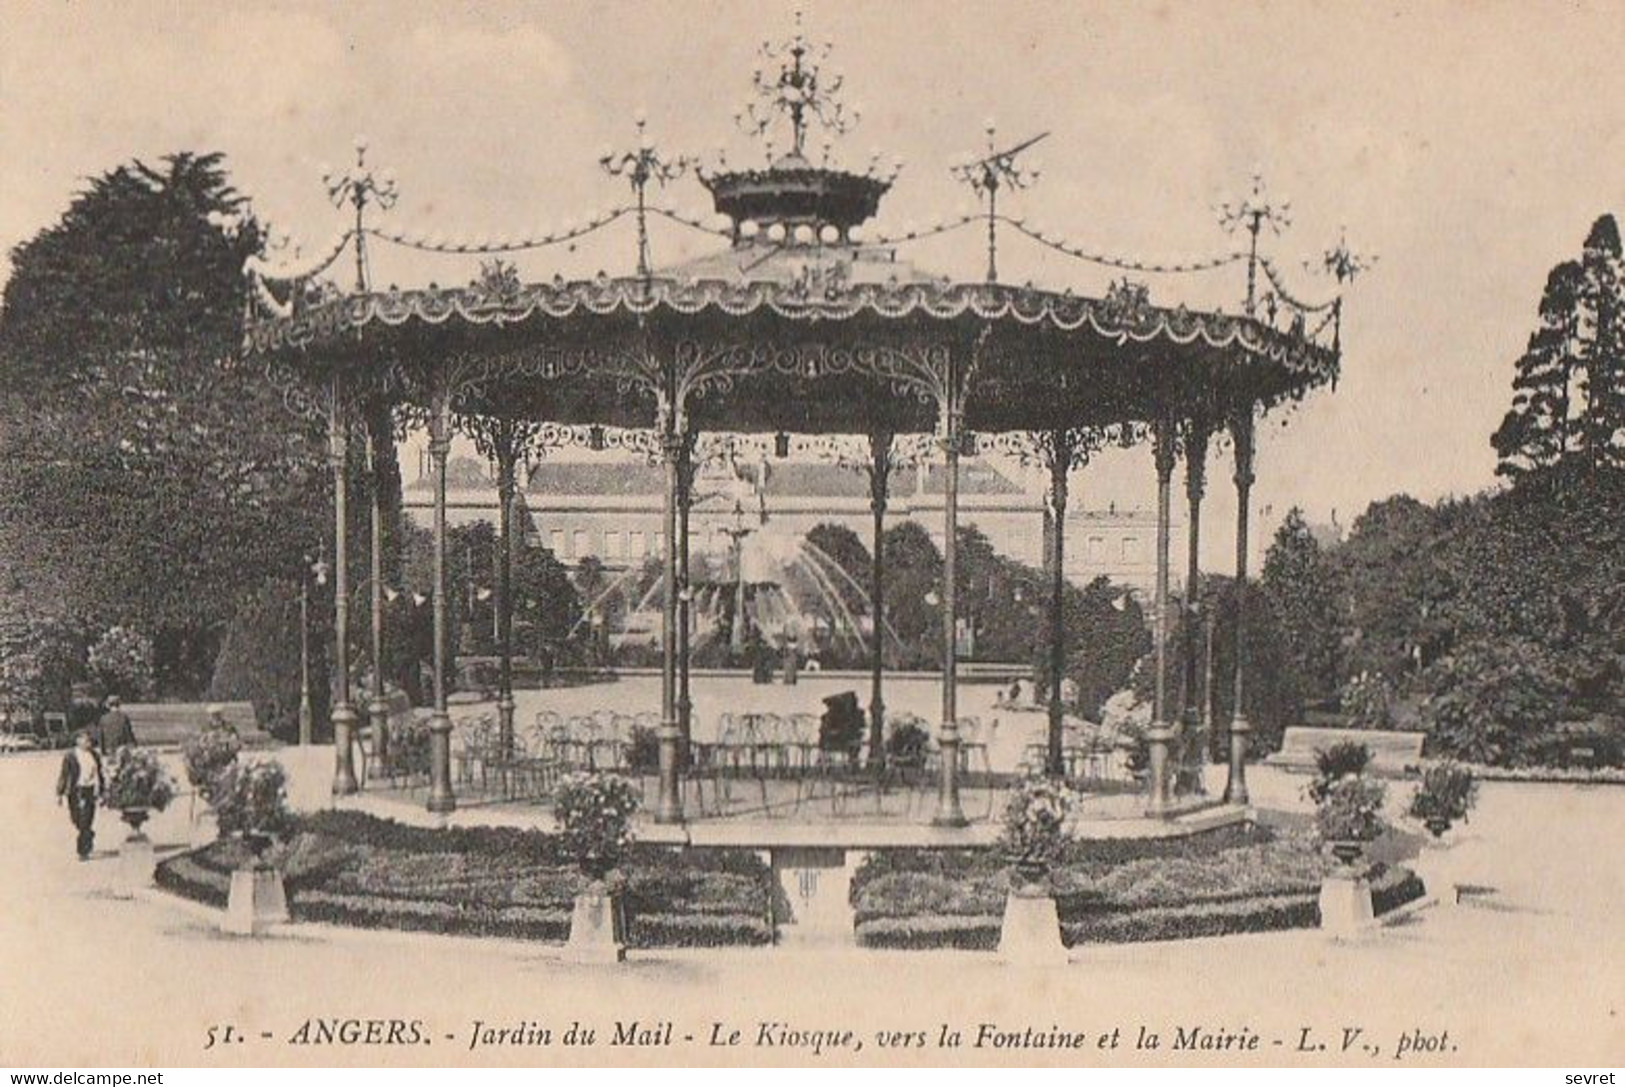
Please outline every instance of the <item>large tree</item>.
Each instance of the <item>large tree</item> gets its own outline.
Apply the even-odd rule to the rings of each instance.
[[[1583,388],[1586,404],[1580,425],[1585,467],[1593,471],[1625,469],[1625,282],[1620,233],[1613,215],[1604,215],[1595,222],[1587,238],[1581,260],[1582,278],[1579,297],[1582,335],[1579,348],[1583,365]]]
[[[1341,592],[1339,573],[1320,546],[1299,509],[1294,506],[1281,524],[1265,557],[1261,581],[1264,594],[1284,634],[1286,652],[1296,671],[1305,699],[1322,700],[1335,696],[1339,685],[1340,646],[1344,633],[1340,604]]]
[[[1539,325],[1515,366],[1513,404],[1491,440],[1499,457],[1498,472],[1515,480],[1561,468],[1592,471],[1625,467],[1625,286],[1619,230],[1613,216],[1603,215],[1592,225],[1579,261],[1565,261],[1551,270],[1540,304]]]
[[[1441,555],[1438,545],[1441,511],[1405,494],[1372,503],[1354,522],[1348,538],[1334,552],[1345,595],[1345,618],[1351,633],[1345,648],[1344,675],[1368,671],[1397,680],[1415,670],[1419,647],[1424,657],[1437,635],[1443,587],[1439,567]]]
[[[941,625],[940,598],[943,564],[942,554],[926,529],[910,519],[887,529],[882,538],[887,583],[884,606],[887,618],[903,647],[903,667],[926,668],[939,666],[941,659]]]
[[[244,299],[242,263],[261,246],[261,233],[243,198],[230,187],[220,155],[176,154],[155,166],[135,161],[91,180],[58,222],[15,250],[0,321],[0,517],[1,564],[88,637],[116,623],[135,626],[156,639],[162,687],[194,694],[206,682],[218,638],[239,601],[271,574],[296,575],[303,552],[314,551],[326,485],[315,434],[288,413],[264,376],[234,363]]]
[[[1573,394],[1579,363],[1574,347],[1578,322],[1577,303],[1582,275],[1578,263],[1565,261],[1550,272],[1540,305],[1540,327],[1531,335],[1524,354],[1515,363],[1513,403],[1492,439],[1499,459],[1497,472],[1513,478],[1558,467],[1576,445]]]

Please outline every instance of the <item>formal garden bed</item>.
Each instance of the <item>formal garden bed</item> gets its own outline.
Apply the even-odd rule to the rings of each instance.
[[[1070,947],[1090,943],[1149,941],[1309,927],[1319,923],[1317,897],[1327,864],[1310,836],[1280,833],[1267,827],[1244,825],[1177,840],[1070,842],[1052,874],[1064,942]],[[878,851],[856,872],[851,892],[859,944],[866,947],[991,949],[997,946],[1008,881],[1004,858],[994,849]],[[1422,882],[1405,867],[1375,864],[1371,878],[1374,908],[1379,915],[1423,895]]]
[[[573,899],[588,883],[554,833],[499,827],[421,829],[355,812],[327,811],[299,818],[296,829],[279,849],[292,919],[358,926],[515,938],[562,944],[569,935]],[[652,846],[634,846],[623,865],[628,945],[635,948],[755,945],[772,943],[770,912],[772,877],[769,867],[749,851],[692,849],[679,852]],[[232,871],[247,859],[240,841],[225,840],[170,858],[158,866],[157,883],[174,893],[215,906],[225,906]]]

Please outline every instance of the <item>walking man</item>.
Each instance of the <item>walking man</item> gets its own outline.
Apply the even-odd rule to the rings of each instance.
[[[120,697],[111,694],[106,700],[106,710],[97,722],[97,747],[104,758],[112,758],[120,748],[135,745],[136,740],[130,718],[122,710]]]
[[[104,782],[101,757],[95,749],[89,731],[80,731],[75,738],[75,746],[65,754],[60,768],[57,789],[58,803],[67,805],[71,819],[77,831],[76,853],[81,861],[89,860],[94,844],[94,822],[97,805],[103,794]]]

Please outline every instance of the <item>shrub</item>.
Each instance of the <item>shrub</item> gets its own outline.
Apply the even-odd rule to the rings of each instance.
[[[862,745],[865,734],[865,718],[856,695],[850,691],[824,698],[825,710],[820,720],[819,747],[823,752],[856,752]]]
[[[999,846],[1006,859],[1018,867],[1026,866],[1048,868],[1060,858],[1065,845],[1064,823],[1071,809],[1072,797],[1063,784],[1047,779],[1035,778],[1026,780],[1010,791],[1003,814],[1002,829]]]
[[[151,640],[135,630],[121,626],[113,626],[91,645],[88,656],[88,668],[105,692],[130,699],[144,698],[152,694],[154,683],[153,664],[154,650]]]
[[[276,737],[291,741],[297,733],[300,694],[299,601],[298,584],[286,581],[270,581],[241,604],[223,636],[207,695],[212,701],[247,701],[253,703],[257,720]],[[325,722],[328,716],[329,684],[323,681],[327,664],[325,627],[317,618],[318,609],[312,606],[310,639],[311,695],[314,722]]]
[[[1348,681],[1340,694],[1340,707],[1348,727],[1366,729],[1390,729],[1394,722],[1394,692],[1392,683],[1382,674],[1363,670]]]
[[[175,782],[151,749],[131,745],[118,749],[108,769],[104,805],[114,809],[150,809],[162,812],[175,796]]]
[[[1332,783],[1319,801],[1316,813],[1316,828],[1321,840],[1326,842],[1343,841],[1369,842],[1379,837],[1385,828],[1381,813],[1386,795],[1385,785],[1358,775],[1349,775]]]
[[[896,720],[889,732],[886,743],[887,761],[896,766],[921,766],[930,741],[929,732],[913,717],[902,717]]]
[[[601,879],[618,866],[632,841],[631,818],[639,803],[637,787],[624,777],[605,773],[581,773],[568,776],[555,792],[554,811],[565,853],[572,857],[581,871],[596,879]]]
[[[1332,786],[1346,777],[1364,774],[1372,760],[1371,750],[1364,744],[1356,741],[1343,741],[1315,751],[1316,777],[1307,787],[1308,798],[1315,804],[1320,804]]]
[[[234,726],[216,717],[207,727],[186,739],[183,748],[184,766],[188,782],[209,805],[213,806],[216,782],[219,775],[236,761],[242,749],[242,742]]]
[[[292,822],[286,799],[286,773],[280,764],[271,760],[250,760],[229,765],[216,780],[213,802],[222,834],[246,836],[255,835],[281,836],[291,828]]]
[[[397,769],[404,774],[425,776],[429,775],[431,758],[431,735],[430,720],[420,716],[413,716],[404,726],[391,732],[390,757]]]
[[[1124,688],[1114,693],[1102,703],[1100,714],[1103,727],[1113,731],[1130,735],[1142,733],[1152,725],[1153,703],[1142,698],[1134,688]]]
[[[1625,720],[1604,717],[1589,721],[1565,723],[1556,727],[1540,741],[1534,754],[1534,760],[1545,766],[1569,768],[1619,767],[1625,764]]]
[[[1423,822],[1435,835],[1440,835],[1454,823],[1465,819],[1476,798],[1477,786],[1472,774],[1467,768],[1451,761],[1442,761],[1429,766],[1423,771],[1421,783],[1413,797],[1408,812],[1411,817]]]
[[[1467,644],[1429,667],[1423,678],[1426,693],[1421,712],[1438,753],[1471,762],[1500,766],[1523,766],[1535,760],[1567,708],[1567,689],[1556,657],[1544,647],[1521,640],[1481,640]]]
[[[633,772],[648,773],[657,771],[659,763],[659,742],[657,729],[646,725],[634,725],[631,730],[628,745],[628,766]]]

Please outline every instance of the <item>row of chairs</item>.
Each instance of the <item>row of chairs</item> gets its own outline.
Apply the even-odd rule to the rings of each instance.
[[[721,810],[731,804],[735,784],[749,781],[759,794],[762,808],[771,814],[770,781],[793,783],[792,809],[823,795],[837,811],[853,793],[873,788],[878,798],[890,790],[929,791],[940,772],[940,755],[930,723],[908,714],[892,714],[890,728],[918,727],[929,739],[918,751],[904,754],[888,750],[882,773],[875,774],[866,737],[849,750],[821,746],[819,716],[811,713],[723,713],[719,715],[712,739],[693,741],[684,775],[701,809]],[[578,771],[613,771],[637,777],[645,793],[659,762],[653,740],[660,718],[652,712],[628,714],[602,710],[566,717],[555,711],[542,711],[515,732],[510,744],[504,745],[494,713],[468,715],[455,721],[453,755],[461,781],[509,799],[543,799],[565,774]],[[961,773],[992,775],[990,751],[999,723],[966,716],[959,721]]]
[[[1065,776],[1068,781],[1084,785],[1124,780],[1131,777],[1128,767],[1128,755],[1133,746],[1133,737],[1128,733],[1109,725],[1078,721],[1067,724],[1063,734],[1062,759]],[[1024,752],[1021,765],[1027,772],[1040,772],[1048,762],[1047,741],[1036,741],[1029,744]]]

